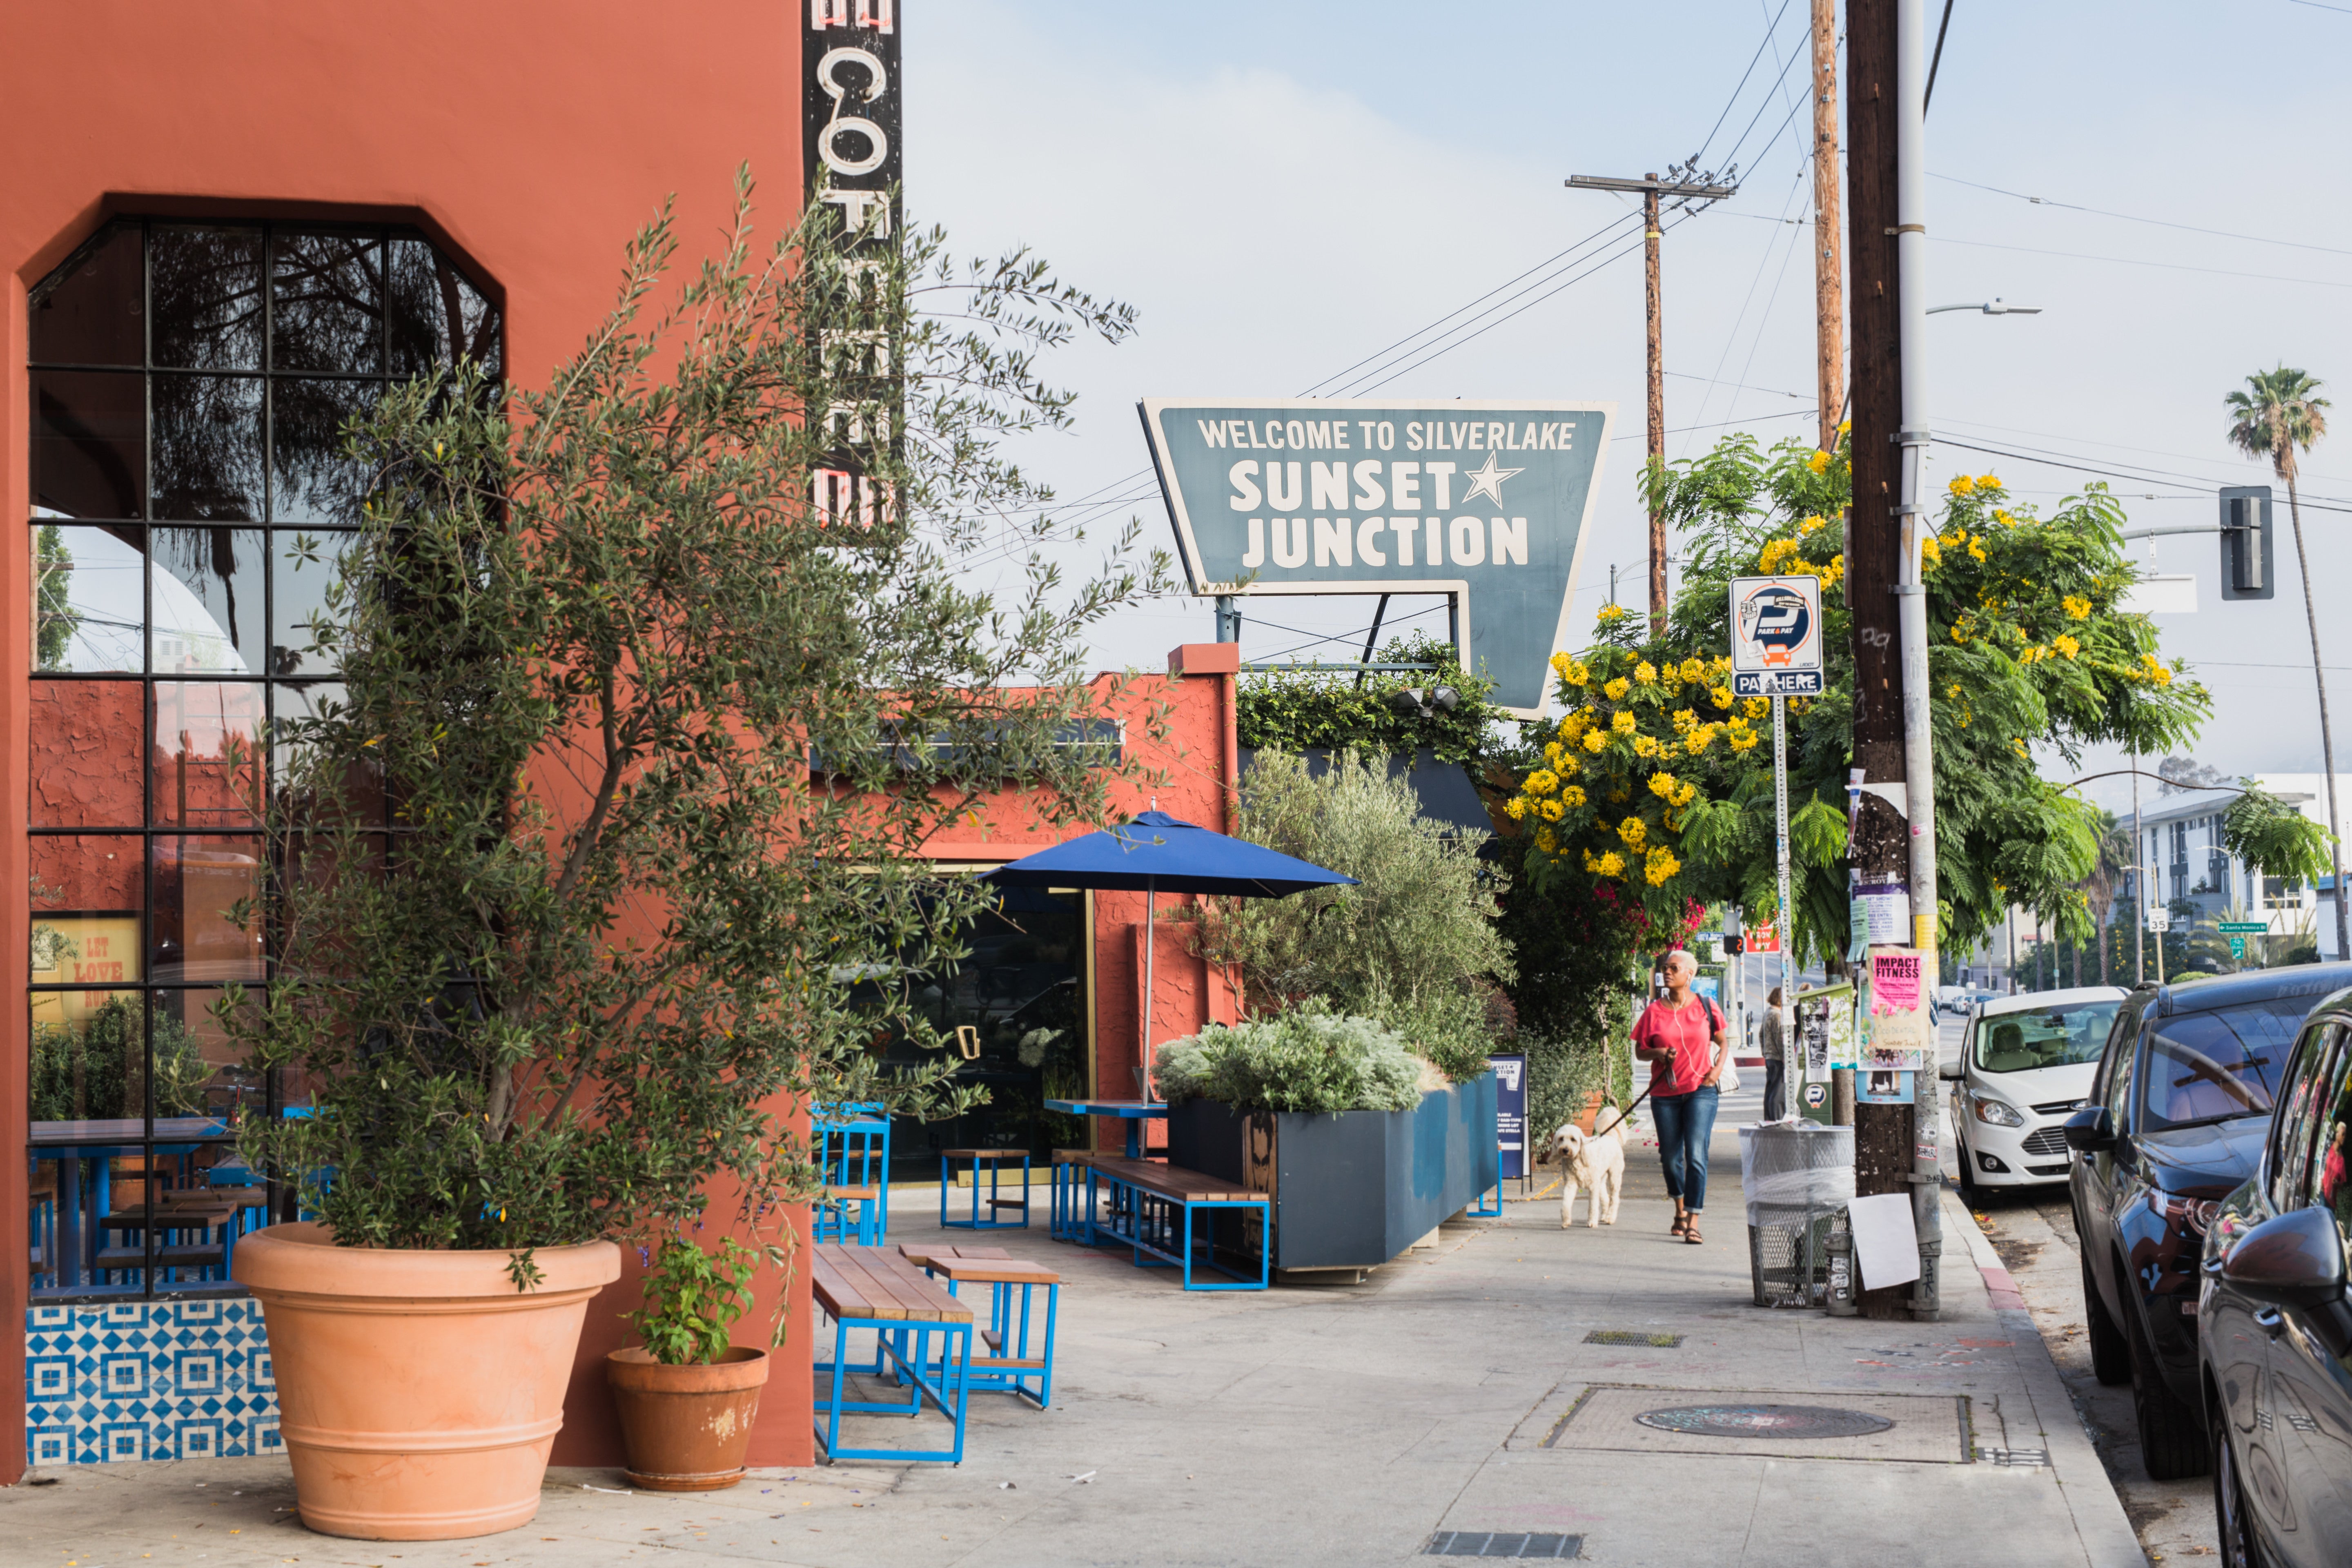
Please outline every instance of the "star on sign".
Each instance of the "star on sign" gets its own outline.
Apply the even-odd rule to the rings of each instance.
[[[1491,497],[1497,505],[1503,504],[1499,488],[1503,481],[1525,469],[1517,468],[1506,468],[1498,467],[1496,455],[1490,451],[1483,467],[1477,469],[1465,471],[1464,478],[1470,482],[1463,500],[1465,505],[1483,493]]]

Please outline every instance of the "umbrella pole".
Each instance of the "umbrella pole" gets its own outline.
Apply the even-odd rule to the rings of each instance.
[[[1142,1043],[1141,1093],[1146,1103],[1152,1101],[1150,1020],[1155,990],[1156,931],[1156,882],[1147,878],[1147,916],[1146,981],[1144,995],[1141,1037]]]

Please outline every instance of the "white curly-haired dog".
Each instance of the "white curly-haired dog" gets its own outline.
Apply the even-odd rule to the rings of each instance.
[[[1572,1207],[1581,1187],[1588,1194],[1588,1227],[1615,1224],[1625,1168],[1624,1152],[1632,1129],[1630,1117],[1621,1115],[1613,1105],[1603,1107],[1595,1121],[1599,1131],[1590,1135],[1571,1121],[1556,1130],[1549,1145],[1550,1161],[1563,1169],[1559,1225],[1566,1229],[1572,1224]]]

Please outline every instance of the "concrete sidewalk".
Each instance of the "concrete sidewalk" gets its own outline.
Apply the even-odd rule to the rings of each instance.
[[[1371,1564],[1422,1561],[1452,1532],[1580,1536],[1584,1561],[1623,1564],[1838,1563],[2137,1568],[2146,1562],[2046,1354],[1980,1232],[1948,1200],[1944,1322],[1884,1324],[1752,1307],[1731,1116],[1754,1114],[1752,1093],[1726,1107],[1706,1247],[1674,1241],[1654,1151],[1634,1149],[1619,1226],[1561,1231],[1556,1201],[1510,1205],[1504,1219],[1446,1226],[1437,1246],[1391,1263],[1361,1286],[1186,1296],[1162,1272],[1049,1242],[1040,1227],[986,1238],[1060,1267],[1066,1277],[1055,1409],[975,1395],[966,1463],[770,1473],[730,1492],[683,1499],[623,1494],[616,1473],[556,1473],[536,1523],[504,1536],[440,1546],[338,1542],[302,1530],[281,1460],[86,1467],[0,1497],[5,1562],[81,1568],[159,1563],[358,1564],[623,1563],[677,1550],[715,1560],[871,1568],[1060,1564]],[[1634,1421],[1643,1411],[1741,1401],[1809,1405],[1894,1421],[1884,1432],[1807,1440],[1688,1436]],[[1587,1342],[1594,1331],[1681,1338],[1674,1344]],[[908,1424],[871,1419],[867,1434],[900,1437]],[[901,1240],[929,1230],[894,1214]]]

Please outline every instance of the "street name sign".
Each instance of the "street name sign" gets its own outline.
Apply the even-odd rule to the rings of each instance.
[[[2264,934],[2268,930],[2267,923],[2260,921],[2225,921],[2218,922],[2219,930],[2223,934]]]
[[[1143,400],[1139,406],[1191,590],[1198,595],[1445,595],[1456,599],[1465,666],[1496,681],[1493,701],[1520,718],[1540,717],[1550,695],[1549,658],[1570,638],[1570,602],[1615,411],[1614,404],[1348,399]]]
[[[1729,591],[1729,613],[1734,694],[1740,696],[1819,697],[1823,692],[1822,627],[1819,577],[1801,575],[1733,578]]]

